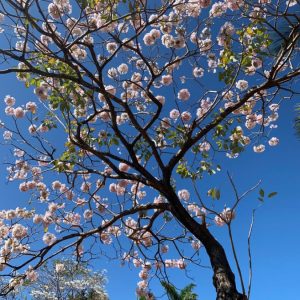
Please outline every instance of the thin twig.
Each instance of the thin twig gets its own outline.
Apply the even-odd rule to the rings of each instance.
[[[250,300],[250,295],[252,284],[253,270],[252,265],[252,261],[251,244],[251,239],[253,228],[255,218],[255,214],[256,210],[255,208],[252,212],[252,217],[250,226],[248,236],[248,249],[249,267],[249,274],[248,289],[247,296],[248,300]]]

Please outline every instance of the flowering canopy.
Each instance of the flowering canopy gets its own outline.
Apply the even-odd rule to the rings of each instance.
[[[26,277],[34,278],[33,273],[48,258],[70,248],[79,257],[94,257],[99,250],[108,253],[113,249],[122,254],[122,260],[141,268],[137,294],[146,294],[149,278],[155,274],[164,276],[166,268],[175,267],[185,269],[188,262],[197,262],[197,254],[202,242],[210,258],[218,299],[246,299],[245,290],[242,283],[243,295],[236,291],[235,280],[223,249],[209,231],[208,225],[229,225],[235,216],[240,197],[222,211],[213,210],[209,199],[202,199],[199,194],[182,187],[182,182],[197,181],[207,174],[214,175],[221,167],[214,162],[217,154],[235,158],[248,147],[259,153],[265,151],[266,147],[278,145],[279,139],[270,133],[276,126],[280,104],[294,95],[294,82],[300,73],[295,45],[299,35],[299,23],[292,21],[289,35],[282,38],[282,44],[276,54],[269,50],[271,44],[270,31],[278,32],[277,23],[283,19],[299,18],[289,9],[299,5],[296,1],[192,0],[163,0],[157,1],[135,0],[100,0],[70,1],[0,0],[1,60],[9,66],[0,70],[0,74],[16,73],[17,78],[34,91],[36,100],[24,103],[10,95],[5,96],[5,114],[13,120],[2,123],[4,141],[12,146],[15,159],[8,168],[8,179],[20,181],[20,191],[32,193],[37,209],[14,209],[1,212],[0,269],[12,278],[10,284],[3,293],[23,282]],[[208,196],[219,200],[221,191],[213,188],[208,191]],[[170,259],[165,255],[172,248],[176,259]],[[190,250],[180,251],[187,243],[191,245]]]
[[[88,299],[107,300],[108,298],[104,288],[106,281],[105,272],[92,272],[86,264],[76,262],[71,260],[64,259],[62,260],[53,260],[49,266],[49,263],[42,266],[38,273],[38,277],[30,288],[30,293],[33,299],[45,299],[49,300],[64,299],[78,299],[79,295],[82,297],[79,299]]]

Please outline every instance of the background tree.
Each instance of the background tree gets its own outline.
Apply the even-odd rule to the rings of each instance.
[[[167,282],[162,282],[162,284],[166,292],[169,299],[172,300],[197,300],[197,295],[191,290],[193,290],[195,286],[194,284],[190,284],[185,287],[179,292],[177,290],[175,286]]]
[[[33,299],[44,300],[90,300],[94,299],[97,300],[107,300],[108,298],[107,294],[105,291],[106,278],[104,272],[92,272],[85,263],[78,263],[72,260],[53,260],[55,261],[43,265],[39,270],[37,279],[33,285],[28,288]]]
[[[15,157],[8,168],[9,180],[20,180],[20,191],[32,192],[31,201],[34,205],[26,209],[18,208],[1,212],[1,233],[0,268],[4,276],[12,277],[10,283],[1,293],[5,294],[27,280],[37,280],[36,270],[52,257],[66,251],[73,251],[78,259],[90,259],[104,254],[110,258],[122,257],[123,261],[140,268],[137,295],[147,295],[148,280],[155,275],[165,279],[169,268],[185,269],[188,263],[200,264],[199,249],[202,244],[210,259],[217,300],[239,300],[249,298],[251,283],[247,291],[234,246],[231,227],[240,202],[254,187],[243,193],[239,193],[230,174],[228,178],[236,198],[229,203],[222,202],[214,204],[214,199],[221,199],[220,190],[212,183],[209,189],[199,188],[199,180],[222,170],[218,162],[225,153],[230,158],[235,158],[249,146],[257,153],[264,152],[266,143],[275,147],[280,139],[270,134],[276,125],[280,103],[298,93],[296,83],[300,73],[298,53],[296,47],[299,35],[298,15],[292,11],[300,5],[297,1],[235,1],[213,2],[209,0],[138,1],[96,0],[79,1],[59,0],[48,1],[26,0],[0,0],[1,41],[1,74],[16,73],[17,78],[33,91],[40,102],[19,103],[12,95],[5,96],[5,112],[10,119],[2,124],[4,141],[11,146]],[[227,226],[237,271],[241,293],[237,289],[236,280],[224,249],[212,232],[211,225]],[[272,43],[269,32],[281,33],[276,27],[283,19],[290,24],[290,34],[284,37],[284,46],[275,54],[269,47]],[[167,251],[176,258],[170,260],[166,255]],[[266,194],[260,190],[261,201]]]
[[[17,288],[2,298],[9,300],[27,299],[46,300],[107,300],[108,296],[105,290],[106,279],[105,272],[94,272],[88,268],[87,263],[79,262],[69,259],[55,259],[46,263],[40,268],[34,281],[25,281],[22,287]],[[8,283],[3,280],[2,279],[1,284],[2,287]]]

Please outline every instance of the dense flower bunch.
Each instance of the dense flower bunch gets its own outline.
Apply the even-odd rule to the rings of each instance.
[[[1,212],[1,270],[12,276],[13,286],[21,283],[24,278],[36,280],[35,270],[40,265],[33,260],[24,274],[16,277],[11,263],[16,261],[28,266],[27,259],[47,254],[50,249],[71,249],[79,258],[94,241],[100,241],[101,247],[117,245],[124,254],[122,260],[140,268],[137,294],[146,295],[149,277],[165,272],[163,267],[185,269],[188,262],[196,262],[195,256],[201,245],[198,237],[178,226],[174,230],[174,223],[182,221],[179,211],[205,228],[214,224],[220,226],[231,223],[236,214],[236,209],[223,208],[212,209],[210,199],[202,199],[178,180],[200,179],[207,174],[214,174],[221,169],[215,162],[217,152],[233,159],[250,146],[257,153],[265,151],[267,146],[276,146],[280,139],[270,134],[276,127],[281,99],[276,96],[285,82],[291,82],[299,73],[292,41],[287,41],[285,49],[274,59],[268,49],[270,42],[268,31],[274,21],[271,1],[254,1],[251,5],[245,0],[212,1],[208,0],[138,1],[81,1],[57,0],[49,1],[10,0],[0,9],[1,39],[10,36],[11,50],[0,50],[0,54],[9,58],[18,79],[34,91],[35,101],[21,102],[8,94],[4,99],[5,109],[8,120],[2,124],[4,141],[12,146],[15,159],[7,169],[9,181],[19,180],[19,191],[33,193],[39,208],[35,211],[19,209]],[[187,241],[191,247],[182,254],[177,246]],[[6,21],[5,15],[14,11],[25,18],[12,17]],[[279,7],[283,11],[292,3],[283,1]],[[32,239],[33,233],[40,236],[41,240]],[[171,259],[167,253],[178,257]]]

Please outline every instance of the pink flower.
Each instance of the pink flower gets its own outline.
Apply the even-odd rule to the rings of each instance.
[[[32,124],[32,126],[31,124],[28,128],[29,133],[32,134],[36,132],[37,131],[37,127],[36,126]]]
[[[110,119],[110,115],[109,112],[104,111],[99,114],[100,119],[104,122],[109,122],[111,118]]]
[[[44,234],[43,238],[43,242],[47,245],[52,245],[56,240],[56,236],[53,234],[48,232]]]
[[[32,114],[36,113],[37,106],[35,102],[27,102],[26,105],[26,109],[32,113],[34,113]]]
[[[38,274],[34,269],[33,271],[32,267],[29,267],[25,274],[26,274],[26,280],[27,278],[30,282],[34,282],[37,281],[38,275]]]
[[[58,20],[59,19],[61,14],[60,11],[59,7],[55,4],[54,3],[50,3],[48,6],[48,12],[50,16],[54,19]]]
[[[274,104],[269,105],[269,109],[273,112],[274,112],[278,111],[279,107],[279,104],[272,103]]]
[[[44,86],[40,86],[40,87],[35,88],[34,93],[42,100],[47,100],[48,96],[47,90]]]
[[[199,144],[199,151],[203,152],[204,151],[209,151],[211,147],[211,146],[208,142],[204,141],[206,142],[203,142]]]
[[[161,253],[167,253],[169,250],[169,246],[167,245],[162,245],[161,248]]]
[[[171,84],[173,79],[172,80],[172,76],[168,74],[169,75],[163,75],[161,81],[162,84],[166,86],[170,85]]]
[[[178,259],[176,263],[177,267],[182,270],[185,269],[187,264],[186,263],[184,260],[185,259]]]
[[[279,139],[275,137],[272,137],[268,142],[270,146],[275,146],[279,143]]]
[[[146,289],[148,285],[147,281],[143,280],[144,281],[139,281],[138,284],[137,284],[140,289]]]
[[[145,34],[145,35],[143,39],[145,45],[149,46],[154,44],[155,42],[155,38],[149,33]]]
[[[204,73],[204,69],[202,68],[197,67],[193,69],[193,73],[194,77],[198,78],[203,77]]]
[[[53,181],[52,184],[52,189],[57,190],[59,190],[60,189],[62,185],[60,181],[56,180],[57,181]]]
[[[143,235],[142,233],[141,240],[142,242],[145,247],[150,247],[152,244],[152,235],[151,233],[147,231],[147,233],[146,231]]]
[[[112,243],[112,239],[110,235],[106,232],[102,231],[104,232],[101,232],[100,237],[101,241],[105,244],[108,245]]]
[[[113,42],[109,42],[111,43],[107,43],[106,48],[108,52],[112,54],[113,53],[117,50],[117,44]]]
[[[51,213],[56,211],[58,208],[58,204],[53,202],[48,204],[48,208]]]
[[[93,211],[91,210],[87,210],[89,209],[85,210],[83,214],[85,220],[86,219],[91,219],[93,215]]]
[[[133,265],[138,268],[139,267],[143,264],[142,263],[140,259],[138,259],[134,258],[133,261]]]
[[[223,2],[217,2],[213,4],[210,11],[210,16],[215,17],[219,17],[223,15],[226,11],[227,9],[227,5]]]
[[[12,132],[8,131],[4,131],[3,136],[4,140],[10,140],[12,137]]]
[[[19,190],[23,192],[29,191],[28,190],[28,186],[26,182],[24,182],[19,185]]]
[[[111,183],[109,186],[109,191],[115,193],[117,192],[117,185],[115,183]]]
[[[17,239],[20,239],[24,238],[27,234],[27,227],[26,229],[23,225],[19,224],[15,224],[14,226],[13,224],[12,235],[13,237]]]
[[[128,172],[128,171],[130,167],[130,166],[125,163],[120,163],[119,166],[119,170],[122,172]]]
[[[25,113],[22,107],[18,107],[16,108],[15,108],[14,112],[14,116],[17,118],[23,118],[25,114]]]
[[[63,263],[58,263],[55,265],[55,269],[56,273],[59,273],[64,271],[65,269],[65,267]]]
[[[190,194],[188,190],[184,189],[178,191],[178,196],[180,200],[189,201],[190,197]]]
[[[177,120],[180,115],[180,112],[176,109],[174,109],[170,111],[170,118],[174,120]]]
[[[1,226],[0,227],[0,238],[2,239],[8,236],[10,230],[8,229],[10,228],[4,225],[3,225]]]
[[[188,122],[190,121],[192,116],[190,112],[185,111],[181,113],[181,118],[183,122]]]
[[[253,147],[254,152],[259,153],[261,153],[265,151],[265,146],[262,144],[258,145]]]
[[[36,129],[43,133],[44,133],[49,131],[49,127],[46,125],[42,124]]]
[[[75,226],[80,225],[80,221],[81,217],[78,213],[67,213],[64,219],[64,222],[67,224],[71,224],[69,225]]]
[[[90,190],[91,184],[92,183],[87,182],[83,182],[80,188],[82,192],[88,192]]]
[[[252,66],[256,69],[258,69],[262,67],[262,60],[258,58],[254,58],[252,61]]]
[[[171,259],[166,259],[164,263],[165,263],[165,267],[168,268],[174,267],[175,266],[175,262]]]
[[[246,90],[248,87],[248,82],[245,80],[238,80],[240,81],[236,82],[236,88],[237,88],[242,91]]]
[[[256,71],[256,68],[254,66],[250,66],[246,68],[245,73],[246,74],[250,76],[254,75]]]
[[[181,89],[178,93],[178,97],[177,95],[178,99],[179,99],[183,101],[187,101],[190,97],[190,91],[189,93],[188,89]]]
[[[236,10],[240,8],[244,5],[244,0],[227,0],[226,2],[229,9],[234,10]]]
[[[14,156],[21,157],[23,157],[25,153],[23,150],[19,149],[15,148],[17,149],[14,149]]]
[[[126,74],[128,72],[128,68],[127,64],[123,63],[117,68],[117,69],[120,74]]]
[[[264,120],[264,118],[262,114],[258,114],[257,116],[256,114],[256,120],[257,124],[262,125],[262,124]]]
[[[5,114],[9,116],[15,115],[14,114],[14,108],[9,106],[8,105],[5,109]]]
[[[147,270],[143,269],[139,272],[139,276],[142,280],[146,280],[147,279],[149,275]]]
[[[15,98],[9,95],[7,95],[6,97],[5,95],[4,101],[7,106],[12,106],[14,105],[16,101]]]
[[[191,243],[192,248],[197,251],[198,250],[200,249],[201,245],[200,241],[196,240],[198,241],[193,240]]]
[[[33,222],[34,224],[38,224],[42,222],[43,222],[43,216],[41,215],[35,214],[33,218]]]
[[[155,29],[153,29],[150,31],[150,35],[155,39],[156,39],[160,38],[161,34],[159,30]]]
[[[220,215],[215,216],[214,220],[216,224],[216,225],[221,226],[225,225],[225,224],[230,222],[231,221],[235,218],[235,212],[229,208],[225,208],[220,214]]]
[[[211,0],[199,0],[199,3],[201,8],[205,8],[209,6],[211,4]]]

